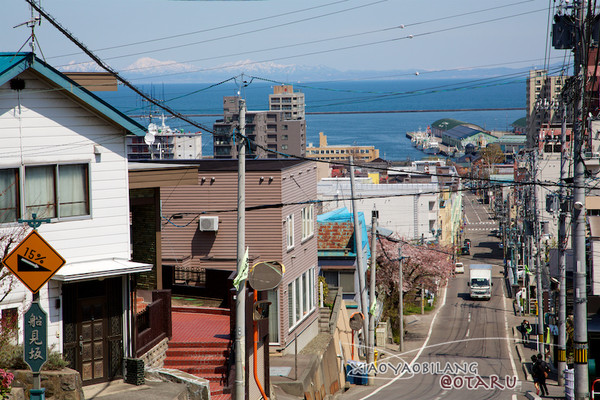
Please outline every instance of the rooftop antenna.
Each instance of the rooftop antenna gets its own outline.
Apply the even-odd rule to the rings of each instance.
[[[30,8],[31,18],[27,21],[17,25],[12,28],[17,28],[25,25],[31,29],[31,33],[25,43],[21,46],[17,52],[20,52],[25,45],[29,40],[29,44],[32,53],[35,53],[35,44],[36,40],[35,31],[35,25],[41,25],[41,17],[39,13],[35,16],[33,7],[30,3]],[[41,47],[40,50],[41,53]]]

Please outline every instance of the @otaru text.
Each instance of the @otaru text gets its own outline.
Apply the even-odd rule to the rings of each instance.
[[[386,374],[391,373],[396,376],[405,376],[409,378],[413,375],[423,374],[436,375],[440,376],[439,383],[441,388],[445,390],[452,389],[463,389],[476,390],[480,389],[489,390],[497,390],[512,389],[517,386],[518,380],[516,376],[508,376],[502,377],[495,375],[481,376],[479,373],[478,363],[474,362],[469,363],[435,362],[409,363],[401,361],[397,363],[384,362],[365,364],[367,363],[358,363],[350,364],[350,369],[347,371],[349,376],[361,377],[370,374]]]

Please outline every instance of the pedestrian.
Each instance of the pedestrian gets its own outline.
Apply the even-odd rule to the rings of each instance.
[[[540,355],[536,356],[532,354],[531,359],[533,364],[532,369],[532,375],[536,389],[536,394],[540,395],[540,390],[542,397],[548,396],[548,389],[546,385],[546,379],[548,375],[549,370],[548,366]]]
[[[520,331],[522,335],[522,341],[524,345],[528,342],[528,336],[531,332],[532,330],[531,326],[527,320],[523,320],[523,321],[520,326]]]

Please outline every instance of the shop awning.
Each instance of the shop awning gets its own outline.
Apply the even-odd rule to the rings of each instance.
[[[105,278],[129,274],[147,272],[152,270],[153,266],[152,264],[134,262],[123,259],[106,259],[82,262],[68,263],[60,269],[57,272],[51,279],[64,282]]]

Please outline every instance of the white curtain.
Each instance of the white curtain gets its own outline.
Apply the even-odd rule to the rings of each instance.
[[[60,217],[66,217],[88,215],[87,176],[87,165],[80,164],[78,165],[63,165],[59,166],[59,213]]]
[[[17,221],[17,208],[18,204],[17,197],[17,181],[16,177],[17,171],[16,169],[5,169],[0,171],[0,223],[13,222]]]
[[[27,218],[31,218],[34,213],[37,214],[37,218],[51,218],[56,217],[56,201],[54,181],[55,166],[40,166],[38,167],[26,167],[25,172],[25,182],[26,212]]]

